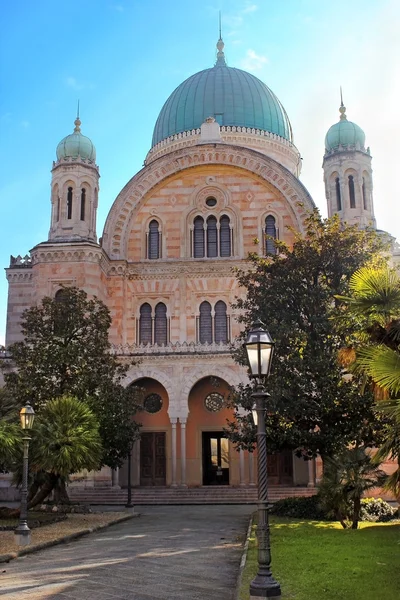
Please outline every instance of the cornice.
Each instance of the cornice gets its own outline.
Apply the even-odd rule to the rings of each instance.
[[[31,282],[33,278],[33,273],[31,269],[26,269],[6,268],[6,278],[9,283],[24,283]]]
[[[123,258],[126,254],[125,244],[128,237],[130,221],[135,210],[151,189],[170,176],[190,168],[207,165],[225,165],[248,171],[262,178],[280,191],[287,201],[292,210],[299,231],[303,231],[303,221],[308,210],[312,210],[315,206],[311,197],[301,182],[287,169],[271,158],[251,149],[225,144],[213,143],[184,148],[168,154],[157,159],[134,176],[119,194],[112,207],[106,221],[103,237],[103,244],[110,258],[119,259]]]
[[[107,275],[112,276],[126,277],[131,280],[152,279],[174,279],[184,276],[199,277],[203,278],[210,277],[233,277],[235,269],[245,269],[248,264],[247,260],[230,260],[225,258],[220,260],[210,259],[196,259],[161,261],[148,261],[139,263],[129,263],[125,261],[110,261],[108,265]]]

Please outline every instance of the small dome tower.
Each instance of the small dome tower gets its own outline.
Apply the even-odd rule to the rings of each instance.
[[[96,219],[99,185],[99,169],[95,163],[96,151],[92,141],[81,133],[81,122],[78,115],[74,123],[75,127],[73,133],[61,140],[56,149],[57,161],[53,163],[51,190],[51,200],[52,208],[49,241],[54,242],[77,241],[86,241],[97,242],[96,227]]]
[[[365,135],[362,129],[356,124],[347,120],[346,110],[341,93],[340,118],[339,122],[331,126],[325,137],[325,153],[323,161],[324,178],[328,211],[328,216],[338,213],[342,221],[351,224],[358,224],[361,228],[371,227],[376,228],[373,206],[371,157],[369,148],[365,149]]]

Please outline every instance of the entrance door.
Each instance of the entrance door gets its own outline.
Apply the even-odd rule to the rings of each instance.
[[[203,485],[229,485],[229,442],[222,432],[203,432],[202,437],[203,459]]]
[[[166,451],[165,432],[144,432],[141,434],[140,453],[140,486],[166,486]]]
[[[293,460],[292,451],[286,450],[278,454],[268,455],[267,463],[268,465],[268,480],[271,485],[293,485]]]

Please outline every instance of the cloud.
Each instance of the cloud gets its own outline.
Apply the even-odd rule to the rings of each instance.
[[[245,57],[241,61],[241,66],[244,70],[251,71],[258,71],[262,69],[268,62],[268,58],[262,55],[258,55],[254,50],[248,49]]]

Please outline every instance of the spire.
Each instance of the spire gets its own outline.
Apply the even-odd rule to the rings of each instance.
[[[340,85],[340,90],[341,104],[339,109],[340,115],[340,120],[347,120],[346,111],[346,107],[344,106],[343,99],[342,88]]]
[[[219,13],[219,38],[216,46],[218,51],[217,54],[217,60],[215,64],[215,67],[224,66],[226,66],[225,55],[223,49],[224,51],[224,43],[222,39],[221,18],[221,10]]]
[[[79,110],[80,108],[79,101],[78,99],[77,110],[77,116],[74,122],[75,127],[74,129],[74,133],[80,133],[81,131],[80,129],[81,121],[79,117]]]

